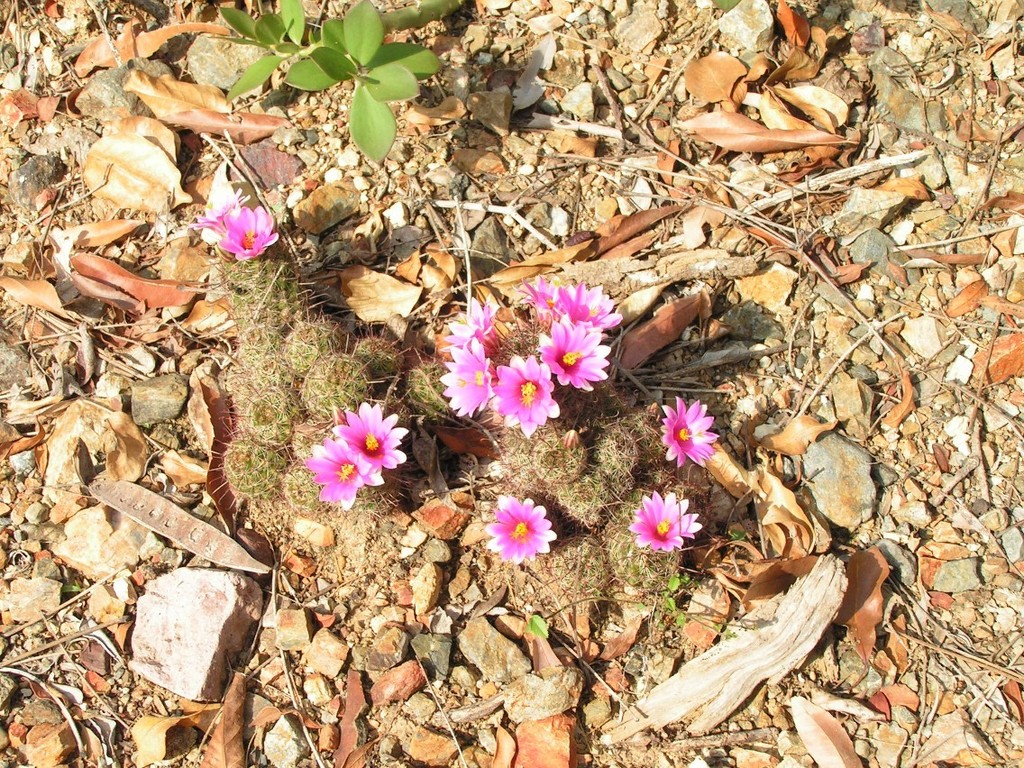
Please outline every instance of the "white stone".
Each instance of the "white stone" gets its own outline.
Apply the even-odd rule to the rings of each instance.
[[[591,121],[594,117],[594,107],[593,86],[588,82],[582,82],[567,93],[560,103],[563,110],[570,113],[582,121]]]
[[[550,210],[550,218],[551,224],[549,228],[551,234],[556,237],[566,237],[569,233],[570,218],[568,212],[561,207],[555,206]],[[1024,242],[1024,237],[1020,239]]]
[[[324,179],[325,183],[332,184],[340,182],[344,177],[343,171],[337,167],[332,167],[325,172]]]
[[[902,337],[916,354],[925,360],[929,360],[936,356],[945,346],[945,328],[936,317],[922,316],[921,317],[907,320],[901,333]]]
[[[724,14],[718,22],[722,45],[747,51],[759,52],[769,47],[773,38],[774,16],[767,0],[742,0],[736,6]]]
[[[286,715],[281,717],[264,738],[263,751],[269,762],[277,768],[296,768],[299,762],[309,754],[309,748],[302,732],[292,715]]]
[[[338,154],[335,160],[335,164],[340,168],[358,168],[363,159],[357,149],[353,146],[348,146]]]
[[[905,245],[915,228],[915,224],[913,220],[909,219],[904,219],[891,227],[889,232],[890,236],[897,245]]]
[[[405,204],[399,201],[384,210],[382,217],[395,229],[408,225],[409,221],[409,213]]]
[[[953,362],[948,367],[945,376],[945,380],[968,384],[974,369],[974,365],[972,361],[962,355],[958,355]]]

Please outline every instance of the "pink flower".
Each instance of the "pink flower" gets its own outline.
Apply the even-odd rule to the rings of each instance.
[[[450,335],[445,338],[446,342],[453,347],[467,347],[471,341],[475,339],[481,343],[486,350],[491,350],[497,341],[497,329],[494,322],[497,307],[490,303],[482,303],[474,299],[470,299],[467,313],[461,313],[455,322],[449,324]]]
[[[477,411],[493,397],[491,366],[481,342],[473,338],[467,347],[451,347],[450,352],[453,359],[445,364],[450,372],[442,376],[440,380],[447,387],[443,395],[449,399],[452,407],[459,416],[469,416]]]
[[[538,319],[546,323],[556,318],[555,306],[558,289],[556,284],[547,282],[543,277],[539,277],[532,285],[525,283],[521,286],[521,290],[526,296],[527,303],[534,308]]]
[[[238,211],[249,198],[243,196],[239,190],[231,190],[230,193],[221,194],[215,197],[212,193],[204,214],[199,216],[191,228],[196,229],[207,229],[222,237],[228,233],[225,221],[228,216]]]
[[[496,522],[486,526],[485,531],[493,538],[487,544],[488,549],[498,553],[503,560],[509,560],[518,564],[539,554],[550,552],[549,543],[556,538],[543,506],[535,506],[531,498],[521,501],[509,496],[499,496],[495,512]]]
[[[621,323],[623,317],[614,311],[614,305],[611,299],[606,296],[600,287],[589,289],[584,283],[573,286],[564,286],[557,289],[555,300],[555,309],[562,317],[574,323],[585,323],[602,330],[613,328]]]
[[[392,469],[406,461],[406,455],[397,448],[408,430],[394,426],[398,419],[396,414],[384,419],[381,406],[364,403],[359,406],[358,413],[349,411],[344,414],[346,424],[340,424],[334,428],[335,435],[343,441],[355,455],[368,465],[370,474],[378,474],[384,469]]]
[[[698,400],[688,407],[682,399],[677,397],[675,410],[667,405],[663,407],[666,418],[662,420],[663,428],[662,442],[668,447],[666,459],[670,461],[674,459],[678,466],[682,466],[687,458],[701,466],[713,453],[713,445],[719,436],[707,430],[713,425],[714,418],[706,415],[706,406]]]
[[[526,437],[530,437],[537,428],[545,423],[548,419],[557,417],[561,411],[552,396],[554,387],[550,368],[532,356],[524,360],[521,356],[513,356],[509,366],[500,366],[497,371],[497,382],[494,387],[493,406],[497,413],[505,418],[506,426],[511,427],[518,424]]]
[[[637,535],[636,542],[638,546],[649,546],[653,550],[671,551],[680,548],[684,545],[684,538],[694,538],[695,533],[703,527],[697,520],[697,514],[684,514],[690,505],[688,500],[677,501],[675,493],[670,493],[663,499],[657,492],[652,495],[643,497],[640,508],[635,511],[635,521],[628,529]]]
[[[220,248],[235,255],[237,260],[248,260],[261,255],[267,248],[278,240],[278,235],[274,230],[275,221],[268,211],[260,205],[253,209],[242,207],[228,213],[223,219],[226,233],[219,243]]]
[[[358,490],[365,485],[379,485],[383,483],[382,477],[378,474],[369,473],[369,466],[348,445],[341,441],[326,439],[322,445],[312,447],[312,457],[305,461],[306,467],[314,472],[314,481],[324,486],[321,490],[319,497],[324,502],[340,502],[344,509],[351,509]]]
[[[574,324],[564,320],[551,325],[550,335],[541,336],[539,344],[541,361],[548,365],[560,384],[586,390],[592,390],[591,383],[607,379],[607,374],[609,347],[601,345],[602,337],[601,331],[584,324]]]

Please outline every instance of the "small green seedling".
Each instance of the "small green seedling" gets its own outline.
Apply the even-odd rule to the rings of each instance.
[[[349,117],[349,130],[354,142],[367,157],[378,162],[384,159],[394,142],[397,126],[388,102],[409,100],[419,93],[418,81],[437,73],[440,60],[429,50],[413,43],[385,43],[385,34],[403,20],[383,17],[368,0],[363,0],[349,10],[343,19],[329,19],[318,28],[307,24],[301,0],[279,0],[279,11],[254,19],[238,9],[222,8],[221,13],[226,23],[242,37],[233,39],[238,43],[260,47],[271,52],[249,66],[228,93],[229,100],[262,86],[280,66],[288,64],[285,82],[301,90],[320,91],[347,80],[356,82]],[[450,2],[435,13],[459,6]]]
[[[544,618],[533,613],[528,619],[526,628],[529,633],[533,635],[547,640],[549,636],[549,629],[548,624]]]
[[[682,627],[687,623],[687,617],[685,613],[680,611],[676,602],[675,596],[683,586],[689,586],[692,582],[692,578],[686,574],[675,574],[670,577],[662,594],[664,609],[665,613],[669,615],[674,615],[674,621],[677,626]]]

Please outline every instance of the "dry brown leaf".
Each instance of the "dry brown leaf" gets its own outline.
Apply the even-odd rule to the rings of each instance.
[[[161,716],[145,715],[139,718],[130,729],[136,748],[134,756],[135,765],[140,768],[162,761],[166,757],[168,732],[177,727],[198,727],[203,714],[201,711],[175,716]],[[205,710],[216,710],[219,705],[202,705]]]
[[[192,201],[191,197],[181,187],[181,175],[174,163],[160,147],[142,136],[129,134],[101,137],[88,151],[82,173],[83,181],[91,192],[121,207],[160,213]]]
[[[991,198],[985,202],[983,208],[994,208],[1016,212],[1024,212],[1024,193],[1011,190],[1004,194]]]
[[[1024,723],[1024,695],[1023,697],[1020,683],[1015,680],[1010,680],[1005,683],[1001,689],[1004,695],[1013,706],[1014,714],[1019,723]]]
[[[432,429],[445,445],[457,454],[466,454],[484,458],[498,459],[498,454],[495,446],[485,433],[478,429],[468,427],[464,428],[437,426]]]
[[[495,753],[491,763],[491,768],[512,768],[517,749],[517,747],[514,737],[505,729],[499,725],[495,734],[497,744]]]
[[[469,148],[455,149],[452,158],[452,163],[463,172],[473,174],[488,174],[499,175],[506,171],[505,164],[500,155],[492,151]]]
[[[673,301],[659,308],[651,319],[633,328],[623,337],[621,345],[620,366],[626,370],[632,370],[647,360],[664,347],[678,340],[683,330],[697,318],[710,312],[710,298],[704,290],[696,294]]]
[[[206,483],[208,471],[208,467],[206,463],[172,450],[167,450],[160,458],[159,465],[178,487],[183,487],[189,485],[202,485]]]
[[[160,121],[152,118],[137,116],[131,116],[114,121],[104,126],[104,135],[115,136],[119,134],[138,135],[148,139],[164,150],[173,163],[177,155],[178,147],[178,137]]]
[[[422,287],[405,283],[389,275],[373,271],[365,267],[358,266],[345,269],[341,274],[341,289],[347,300],[349,306],[363,322],[385,322],[395,315],[404,318],[409,316],[419,301],[423,291]]]
[[[133,232],[146,223],[142,220],[120,219],[92,222],[63,229],[53,228],[50,234],[55,243],[59,246],[62,239],[68,241],[71,247],[83,248],[100,247],[115,242],[122,237]]]
[[[816,77],[821,65],[821,61],[811,54],[798,48],[794,48],[784,63],[779,67],[770,73],[765,80],[765,85],[771,85],[781,82],[792,82],[810,80]]]
[[[181,323],[182,327],[200,338],[217,337],[229,337],[234,335],[235,324],[230,311],[230,301],[224,296],[214,302],[202,300],[197,301],[188,315]]]
[[[947,317],[954,318],[962,316],[977,309],[980,304],[981,299],[989,294],[989,289],[985,280],[980,278],[966,286],[950,301],[946,308]]]
[[[996,384],[1001,383],[1024,372],[1024,333],[1012,333],[998,338],[992,348],[991,355],[988,362],[987,373],[991,383]]]
[[[732,151],[762,153],[780,152],[809,146],[847,144],[847,139],[823,131],[773,130],[738,113],[714,112],[697,116],[678,124],[682,129],[696,134],[704,140]]]
[[[235,672],[226,692],[219,719],[209,739],[200,768],[246,768],[245,749],[243,737],[245,720],[246,678],[241,672]]]
[[[277,129],[292,125],[286,118],[272,115],[244,112],[236,112],[225,114],[215,109],[188,109],[184,111],[165,114],[160,117],[162,122],[199,133],[208,133],[228,136],[233,142],[244,145],[253,143],[271,136]]]
[[[628,215],[616,215],[600,226],[597,230],[599,237],[596,246],[598,255],[602,255],[619,245],[634,238],[663,219],[687,210],[687,206],[674,205],[654,208]]]
[[[814,130],[814,126],[810,123],[792,115],[771,88],[766,88],[759,96],[757,108],[762,122],[770,129],[795,130]]]
[[[846,124],[849,116],[849,107],[844,100],[831,92],[817,86],[809,85],[802,85],[789,88],[777,84],[773,89],[780,98],[799,109],[810,117],[826,130],[833,133],[841,126]]]
[[[804,16],[791,8],[785,0],[780,0],[776,14],[777,19],[782,27],[788,42],[799,49],[805,47],[810,39],[810,25]]]
[[[750,582],[749,586],[740,599],[745,609],[749,611],[756,601],[768,599],[783,593],[799,578],[809,573],[818,559],[815,554],[799,558],[774,561],[766,568],[757,571]]]
[[[853,554],[847,564],[847,575],[848,587],[835,622],[847,626],[852,635],[859,655],[867,663],[873,654],[876,637],[876,627],[881,620],[883,605],[882,585],[890,572],[890,566],[876,546]]]
[[[880,190],[901,193],[904,197],[918,201],[927,201],[931,199],[931,193],[921,179],[912,177],[901,177],[887,180],[887,181],[874,188]]]
[[[202,401],[193,406],[190,400],[189,414],[197,433],[202,440],[212,433],[209,445],[209,471],[207,477],[207,490],[228,531],[235,531],[239,503],[226,477],[224,466],[226,453],[235,425],[227,400],[216,379],[210,376],[194,376],[189,380],[194,391],[197,387],[202,393]]]
[[[339,745],[333,755],[334,765],[339,768],[350,764],[350,760],[356,752],[360,734],[357,724],[357,719],[366,705],[366,699],[359,671],[350,666],[347,674],[344,711],[339,725],[340,729],[340,736]]]
[[[174,114],[196,109],[205,109],[223,113],[230,113],[231,109],[221,90],[211,85],[201,85],[179,81],[171,75],[165,75],[155,78],[140,70],[133,70],[124,81],[123,90],[138,96],[154,114],[159,119]]]
[[[803,697],[792,697],[789,703],[792,718],[797,731],[808,752],[820,768],[860,768],[864,765],[854,748],[853,742],[834,716]]]
[[[759,467],[757,472],[759,493],[755,493],[755,508],[766,542],[768,555],[794,558],[808,555],[813,551],[816,540],[815,528],[813,523],[806,512],[797,501],[794,493],[783,484],[782,480],[768,472],[764,467]]]
[[[7,460],[9,456],[33,449],[44,442],[47,436],[47,432],[45,428],[37,424],[37,430],[34,435],[17,437],[0,444],[0,461]],[[44,467],[42,471],[46,471]]]
[[[814,442],[823,433],[834,429],[838,422],[834,420],[823,424],[810,415],[802,415],[788,423],[782,431],[766,437],[760,441],[760,445],[767,449],[791,456],[803,455],[809,445]]]
[[[740,466],[732,456],[724,451],[717,442],[714,446],[714,452],[710,458],[706,460],[704,467],[720,485],[728,491],[734,498],[741,499],[759,490],[755,473]]]
[[[908,368],[904,363],[899,362],[902,394],[900,402],[890,410],[888,414],[884,417],[882,423],[893,429],[899,426],[907,416],[915,410],[913,383]]]
[[[86,277],[114,287],[126,293],[141,303],[144,309],[184,306],[195,297],[195,290],[180,287],[177,283],[171,281],[142,278],[124,269],[114,262],[99,256],[83,253],[72,257],[71,264],[76,271]]]
[[[701,101],[712,102],[731,101],[734,86],[747,75],[747,68],[739,59],[720,51],[716,51],[690,62],[685,71],[684,78],[687,92]]]
[[[903,706],[913,711],[917,711],[920,701],[918,695],[901,683],[881,687],[869,700],[874,707],[885,715],[887,720],[891,720],[891,710],[893,706]]]
[[[599,241],[593,239],[552,251],[543,252],[535,256],[528,257],[520,262],[509,267],[510,269],[519,266],[549,266],[587,260],[598,253],[597,246]]]
[[[448,96],[441,103],[434,107],[426,107],[414,104],[406,110],[404,116],[407,123],[411,126],[425,129],[435,126],[443,125],[466,116],[466,108],[460,99],[454,96]]]
[[[23,305],[47,311],[62,317],[68,316],[63,307],[53,285],[46,280],[29,280],[2,276],[0,280],[0,288],[4,289],[11,299]]]
[[[646,616],[641,614],[635,616],[623,629],[620,633],[605,644],[600,655],[601,660],[610,661],[628,652],[634,646],[638,634]]]
[[[638,236],[632,239],[622,243],[606,251],[601,257],[603,260],[626,259],[631,258],[642,251],[647,250],[660,236],[658,232],[652,231]]]
[[[98,67],[115,67],[119,56],[123,62],[135,57],[137,53],[136,38],[137,33],[141,28],[141,24],[134,19],[125,24],[122,30],[114,41],[114,46],[117,50],[117,56],[114,55],[109,36],[105,34],[92,39],[77,57],[74,66],[75,72],[79,77],[84,78],[94,69]]]
[[[986,296],[980,299],[980,305],[990,308],[999,313],[1018,318],[1024,318],[1024,306],[1006,300],[995,296]]]
[[[200,34],[227,35],[231,31],[221,25],[205,23],[182,23],[170,25],[139,34],[129,31],[132,25],[127,25],[119,38],[119,42],[127,30],[133,37],[134,50],[132,56],[123,58],[131,58],[135,57],[148,58],[170,39],[181,34]],[[74,68],[79,77],[84,77],[97,68],[111,68],[117,66],[117,58],[110,46],[107,36],[102,35],[91,40],[75,61]],[[118,46],[123,49],[123,43]]]

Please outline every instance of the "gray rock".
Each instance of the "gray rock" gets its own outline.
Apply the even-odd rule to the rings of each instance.
[[[266,55],[266,51],[256,46],[241,45],[224,38],[210,35],[198,35],[189,48],[186,59],[189,71],[194,81],[198,83],[209,84],[228,91],[250,65]]]
[[[66,166],[57,155],[42,155],[30,158],[10,174],[8,181],[11,198],[18,206],[33,211],[37,209],[35,202],[40,193],[52,188],[59,182],[66,172]]]
[[[981,558],[972,557],[957,560],[945,561],[936,572],[933,586],[934,590],[951,594],[963,592],[978,588],[982,586],[980,571]]]
[[[510,91],[487,91],[470,94],[467,100],[467,107],[473,118],[492,131],[501,136],[508,136],[513,102]]]
[[[411,644],[415,655],[434,680],[442,680],[448,677],[450,669],[450,661],[452,646],[452,637],[438,634],[422,633],[412,639]]]
[[[12,697],[17,690],[18,686],[14,679],[5,674],[0,676],[0,712],[4,713],[8,712]]]
[[[583,676],[575,667],[547,668],[538,674],[527,674],[508,685],[505,690],[504,707],[510,719],[516,723],[538,720],[560,713],[575,706],[582,692]]]
[[[595,112],[593,86],[588,82],[583,82],[571,89],[563,98],[560,103],[562,110],[571,114],[584,121],[589,121],[593,120]]]
[[[907,549],[888,539],[883,539],[874,543],[892,569],[899,581],[908,586],[915,585],[917,577],[917,564],[915,558]]]
[[[924,101],[918,96],[901,85],[901,76],[914,69],[907,59],[890,47],[882,47],[870,56],[868,63],[875,91],[874,96],[874,104],[879,111],[882,119],[892,122],[899,128],[920,132],[929,130]]]
[[[1012,563],[1018,563],[1024,560],[1024,534],[1019,527],[1013,527],[1003,533],[1000,540],[1008,560]]]
[[[754,341],[763,341],[768,338],[784,338],[784,328],[777,322],[762,308],[754,302],[745,302],[728,310],[721,319],[732,329],[732,336],[736,338]]]
[[[133,419],[138,425],[147,426],[175,419],[181,414],[188,399],[189,393],[188,377],[175,373],[159,376],[131,384],[131,410]]]
[[[448,544],[441,540],[432,538],[423,547],[421,551],[423,558],[430,563],[445,563],[450,561],[452,557],[452,553]]]
[[[833,400],[836,418],[842,422],[846,433],[857,439],[866,439],[871,430],[871,413],[874,397],[872,390],[862,381],[839,370],[834,378],[830,388]]]
[[[2,609],[10,612],[12,620],[17,623],[38,621],[44,614],[54,613],[60,604],[61,582],[47,578],[14,578],[10,584],[10,591],[0,602]]]
[[[495,216],[489,216],[475,229],[472,236],[471,249],[473,257],[474,276],[481,278],[488,277],[508,265],[515,257],[514,252],[509,248],[506,234]]]
[[[928,7],[937,12],[950,15],[972,32],[979,35],[986,28],[987,23],[974,6],[967,0],[929,0]]]
[[[171,68],[162,62],[143,59],[132,59],[121,66],[92,73],[75,102],[75,108],[83,114],[105,122],[118,117],[126,117],[135,115],[152,116],[152,111],[134,94],[125,92],[123,88],[124,81],[133,70],[140,70],[153,77],[173,74]]]
[[[881,270],[885,270],[896,247],[894,242],[889,236],[877,229],[868,229],[856,238],[849,247],[850,258],[855,263],[870,264]]]
[[[384,628],[378,635],[368,653],[366,659],[366,669],[372,671],[382,671],[393,667],[403,661],[408,651],[410,643],[409,635],[397,626],[390,626]]]
[[[459,649],[464,657],[478,669],[484,678],[499,683],[505,683],[518,678],[530,672],[532,665],[517,645],[500,633],[482,616],[470,621],[458,638]]]
[[[877,229],[888,223],[903,206],[907,199],[902,193],[886,190],[855,187],[843,207],[833,220],[831,229],[833,234],[844,237],[853,237],[871,229]]]
[[[653,7],[637,2],[634,6],[630,15],[623,18],[616,24],[613,30],[613,35],[622,49],[638,53],[654,42],[662,35],[664,28]]]
[[[262,594],[257,582],[241,574],[205,568],[180,568],[150,582],[146,593],[138,599],[136,622],[131,643],[133,658],[129,665],[134,672],[180,696],[197,701],[217,701],[223,696],[227,673],[236,655],[247,646],[262,613]]]
[[[946,333],[945,326],[935,317],[926,315],[906,320],[903,329],[900,334],[915,354],[925,360],[930,360],[940,353],[946,345]]]
[[[28,357],[21,345],[11,344],[0,338],[0,392],[5,392],[13,386],[27,386],[31,381],[31,377]]]
[[[768,48],[773,39],[774,16],[767,0],[742,0],[737,5],[723,15],[719,21],[719,30],[721,34],[721,43],[725,46],[758,53]]]
[[[342,184],[330,184],[318,188],[295,206],[293,213],[296,225],[305,231],[314,234],[320,234],[329,228],[352,216],[359,211],[359,193],[352,187]]]
[[[874,512],[876,500],[876,488],[871,476],[872,457],[866,450],[840,435],[829,433],[810,445],[804,457],[803,472],[819,512],[831,522],[840,527],[852,530],[869,520]]]
[[[301,729],[292,715],[286,715],[279,718],[272,729],[265,735],[263,745],[263,752],[269,762],[277,768],[294,768],[310,753],[309,748]]]

